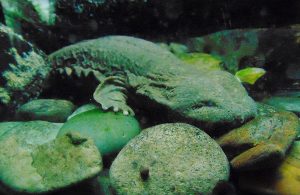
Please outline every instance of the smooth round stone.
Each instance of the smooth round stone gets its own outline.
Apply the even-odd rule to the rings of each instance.
[[[218,144],[210,137],[205,133],[199,129],[190,125],[181,123],[169,123],[155,126],[144,130],[124,147],[111,165],[110,174],[111,183],[118,194],[207,194],[211,193],[216,185],[221,181],[227,181],[229,176],[229,164],[227,158]]]
[[[282,97],[279,96],[275,97],[275,96],[268,99],[264,100],[264,104],[265,103],[269,105],[273,106],[277,108],[282,109],[296,113],[299,117],[300,113],[300,98],[298,97]]]
[[[57,139],[55,138],[62,124],[56,124],[43,121],[34,121],[30,122],[12,122],[0,123],[0,132],[3,132],[0,138],[0,177],[1,185],[5,187],[0,189],[7,194],[24,193],[43,193],[58,190],[79,183],[97,175],[102,170],[102,162],[100,154],[92,140],[88,139],[77,134],[69,134]]]
[[[34,120],[42,120],[52,122],[65,122],[67,119],[69,115],[71,115],[75,108],[74,104],[71,102],[66,100],[50,99],[36,99],[38,100],[33,100],[23,105],[18,109],[16,114],[16,118],[20,120],[27,120],[25,121]]]
[[[102,155],[108,155],[119,152],[127,142],[140,133],[140,127],[138,121],[134,117],[130,116],[126,116],[121,113],[108,112],[104,112],[99,109],[95,109],[77,115],[72,118],[65,123],[62,127],[60,131],[58,136],[64,135],[69,132],[79,132],[84,136],[92,138]]]
[[[86,104],[84,105],[83,105],[78,108],[69,116],[67,120],[69,120],[75,116],[81,113],[89,111],[100,107],[96,106],[98,105],[92,104]]]

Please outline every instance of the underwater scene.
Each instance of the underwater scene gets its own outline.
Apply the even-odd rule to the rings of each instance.
[[[300,1],[296,0],[140,0],[0,0],[0,195],[199,195],[300,195],[300,6]]]

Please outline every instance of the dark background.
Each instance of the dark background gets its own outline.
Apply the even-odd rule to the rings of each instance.
[[[225,29],[242,28],[273,27],[280,27],[300,23],[300,1],[294,0],[191,0],[120,0],[116,1],[106,0],[103,4],[98,0],[58,0],[56,6],[56,12],[57,16],[56,25],[50,27],[36,24],[32,24],[22,21],[24,37],[34,42],[42,49],[48,53],[69,44],[85,39],[89,39],[107,35],[119,34],[126,35],[132,35],[153,40],[158,40],[171,41],[184,39],[189,37],[198,36]],[[3,16],[1,13],[0,19],[3,23]]]

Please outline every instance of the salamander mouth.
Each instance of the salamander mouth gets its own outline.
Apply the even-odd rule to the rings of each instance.
[[[216,108],[218,107],[217,103],[211,100],[203,100],[199,102],[197,102],[197,103],[190,106],[190,109],[193,110],[197,110],[201,109],[205,107],[210,108]]]

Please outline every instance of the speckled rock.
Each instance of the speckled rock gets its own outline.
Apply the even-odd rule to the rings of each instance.
[[[56,139],[55,138],[61,124],[57,124],[41,121],[33,121],[31,122],[17,122],[1,123],[0,127],[1,131],[5,131],[0,138],[0,170],[1,190],[5,189],[4,193],[8,194],[25,193],[42,193],[57,190],[78,183],[94,176],[100,172],[102,168],[102,163],[100,155],[92,140],[80,136],[76,134],[69,134],[60,138]]]
[[[261,115],[239,128],[233,130],[219,138],[218,141],[228,157],[233,168],[240,171],[245,170],[260,169],[268,167],[269,168],[279,164],[285,156],[286,152],[296,137],[299,129],[299,119],[295,114],[288,112],[270,112],[269,114]]]
[[[140,129],[138,121],[134,117],[130,116],[126,116],[121,113],[108,112],[104,112],[99,109],[95,109],[77,115],[72,118],[65,123],[62,127],[60,131],[58,136],[61,136],[69,132],[78,132],[84,136],[92,138],[102,155],[108,155],[119,152],[127,142],[140,133]]]
[[[44,121],[32,121],[28,122],[1,122],[0,125],[0,141],[2,141],[8,138],[9,137],[15,137],[16,141],[23,145],[22,146],[22,147],[31,148],[31,146],[44,144],[56,138],[60,128],[61,128],[63,124],[61,123],[52,123]]]
[[[38,100],[33,100],[23,105],[17,110],[16,114],[16,118],[20,120],[42,120],[52,122],[65,122],[70,114],[74,111],[75,107],[73,103],[69,101],[65,100],[53,99],[36,99]]]
[[[210,194],[219,181],[228,180],[229,174],[229,166],[227,158],[217,143],[205,133],[199,129],[190,125],[181,123],[172,123],[159,125],[146,129],[139,135],[129,142],[121,151],[113,163],[110,170],[110,177],[112,185],[118,194]]]
[[[257,102],[257,116],[260,116],[269,115],[276,112],[280,111],[280,110],[274,107],[267,104],[261,103],[262,102]]]
[[[99,106],[98,106],[94,104],[87,104],[83,105],[76,109],[68,118],[68,120],[81,113],[85,112],[98,108],[100,109]]]

